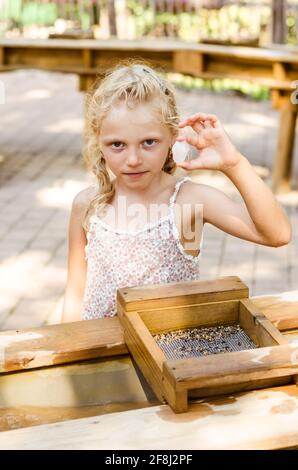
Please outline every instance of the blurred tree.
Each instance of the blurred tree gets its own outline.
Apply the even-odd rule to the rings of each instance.
[[[225,2],[223,1],[225,0],[202,0],[201,3],[200,7],[207,9],[219,9],[223,7]]]
[[[272,0],[272,21],[271,25],[272,29],[272,42],[275,43],[284,44],[286,41],[286,37],[287,33],[286,28],[286,12],[287,2],[284,0]]]
[[[108,9],[109,29],[111,37],[112,36],[117,36],[117,32],[116,15],[115,4],[115,0],[108,0],[108,5],[107,3]]]

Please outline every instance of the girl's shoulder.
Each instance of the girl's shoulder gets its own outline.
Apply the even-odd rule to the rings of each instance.
[[[182,203],[194,203],[200,201],[204,199],[207,193],[208,187],[207,185],[192,181],[193,180],[186,180],[182,185],[179,191],[179,201]]]
[[[83,224],[86,213],[87,210],[92,200],[98,193],[98,189],[93,185],[90,186],[82,190],[78,193],[76,195],[73,200],[72,206],[72,210],[73,212],[80,221]]]
[[[97,194],[99,190],[93,185],[91,185],[77,193],[73,200],[73,205],[77,206],[76,207],[81,209],[88,205],[91,201]]]
[[[220,202],[221,198],[227,194],[223,191],[215,187],[204,183],[200,183],[191,181],[187,181],[183,186],[184,186],[185,195],[193,201],[200,201],[205,204],[211,204]]]
[[[202,207],[204,212],[204,218],[203,216],[204,224],[207,220],[208,215],[210,212],[210,208],[213,212],[213,210],[221,205],[222,197],[223,193],[213,187],[206,184],[201,183],[188,180],[182,186],[179,192],[178,196],[177,201],[181,206],[186,205],[186,206],[191,205],[196,215],[201,216],[202,212]]]

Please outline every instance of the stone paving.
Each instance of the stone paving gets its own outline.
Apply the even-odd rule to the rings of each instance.
[[[58,323],[67,276],[67,230],[72,198],[92,182],[91,176],[86,174],[81,161],[84,97],[78,90],[77,76],[29,70],[10,73],[2,73],[0,78],[5,92],[5,101],[1,104],[0,137],[0,331]],[[285,247],[273,248],[258,245],[230,236],[210,225],[205,225],[201,269],[202,278],[229,275],[238,275],[248,284],[251,296],[281,292],[298,288],[298,189],[277,197],[291,219],[293,230],[292,242]],[[277,137],[278,113],[272,109],[270,103],[251,100],[233,93],[215,94],[203,91],[178,91],[178,98],[183,115],[199,111],[216,113],[224,124],[227,131],[239,149],[250,161],[259,173],[268,182]],[[230,181],[221,173],[208,171],[192,174],[194,180],[215,186],[236,199],[241,196]],[[297,188],[298,174],[298,152],[296,147],[292,186]]]

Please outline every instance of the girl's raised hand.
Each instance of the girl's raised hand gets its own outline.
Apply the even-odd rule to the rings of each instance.
[[[197,113],[189,117],[179,123],[179,127],[182,128],[189,126],[196,132],[196,135],[190,136],[181,136],[176,139],[178,141],[184,141],[198,149],[198,157],[189,161],[184,161],[176,165],[186,170],[207,169],[218,170],[223,172],[232,168],[240,161],[241,155],[234,146],[227,135],[222,125],[216,116],[211,114]]]

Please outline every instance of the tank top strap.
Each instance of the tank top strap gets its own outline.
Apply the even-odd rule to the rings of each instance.
[[[191,178],[187,176],[185,176],[180,180],[176,182],[175,186],[174,191],[170,199],[169,204],[170,209],[172,209],[176,201],[177,195],[182,184],[187,181],[191,181]]]

